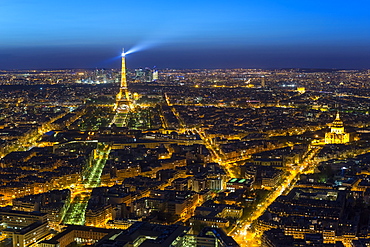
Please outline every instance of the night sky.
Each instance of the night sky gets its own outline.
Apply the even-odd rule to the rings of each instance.
[[[119,68],[119,55],[123,46],[127,50],[132,48],[137,51],[127,56],[127,67],[132,68],[140,67],[177,68],[350,68],[370,68],[370,0],[347,1],[319,0],[196,0],[180,1],[172,0],[142,1],[108,0],[104,1],[88,0],[65,0],[61,1],[43,0],[0,0],[0,69],[84,68]]]

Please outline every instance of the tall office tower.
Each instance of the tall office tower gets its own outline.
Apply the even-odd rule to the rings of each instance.
[[[128,113],[130,110],[132,105],[130,100],[129,95],[127,84],[126,75],[125,56],[124,50],[122,53],[121,78],[121,81],[119,94],[118,92],[116,100],[116,105],[115,110],[116,108],[117,113]]]
[[[158,70],[154,69],[153,70],[153,74],[152,75],[153,81],[155,81],[159,79]]]
[[[154,79],[154,71],[156,70],[152,70],[149,68],[144,68],[146,69],[140,68],[135,70],[135,80],[139,82],[152,82]]]
[[[266,86],[265,83],[265,76],[262,76],[261,79],[261,87],[265,87]]]

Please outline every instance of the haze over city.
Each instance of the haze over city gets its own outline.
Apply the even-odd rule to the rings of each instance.
[[[106,2],[80,0],[52,1],[40,0],[36,1],[15,0],[0,2],[0,69],[83,68],[119,68],[119,59],[113,60],[119,54],[122,47],[127,49],[138,47],[138,52],[129,58],[131,68],[146,66],[164,68],[333,68],[369,68],[370,17],[368,19],[369,2],[364,0],[354,2],[329,0],[323,1],[264,0],[260,1],[190,1],[123,1],[113,0]]]

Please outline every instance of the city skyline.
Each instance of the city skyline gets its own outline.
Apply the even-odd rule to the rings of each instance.
[[[0,243],[4,246],[45,246],[66,247],[76,244],[90,243],[96,246],[111,245],[166,246],[193,246],[274,247],[309,246],[334,247],[369,246],[370,160],[369,70],[322,70],[202,69],[166,70],[138,69],[126,74],[125,55],[121,59],[121,69],[1,71],[0,80],[1,103],[0,136]]]
[[[0,156],[0,247],[71,247],[76,246],[195,247],[199,246],[218,247],[370,247],[370,46],[370,19],[368,13],[370,2],[361,0],[355,2],[306,0],[214,1],[111,1],[83,0],[48,1],[13,0],[0,2]]]
[[[217,1],[187,2],[187,4],[164,1],[142,1],[139,5],[133,2],[123,3],[119,1],[112,1],[104,5],[97,1],[67,1],[51,3],[46,1],[39,1],[35,4],[20,0],[1,4],[0,31],[0,69],[86,68],[119,68],[120,62],[118,56],[122,47],[126,49],[137,48],[137,52],[128,58],[128,67],[189,68],[332,68],[365,69],[370,67],[370,63],[367,58],[370,54],[367,44],[370,40],[368,29],[370,22],[366,11],[370,5],[367,1],[358,1],[354,4],[341,1],[261,1],[252,3],[243,1],[236,1],[227,4]]]

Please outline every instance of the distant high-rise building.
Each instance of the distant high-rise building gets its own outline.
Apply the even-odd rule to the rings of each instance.
[[[261,87],[265,87],[266,86],[265,83],[265,76],[262,76],[261,79]]]
[[[158,80],[159,76],[158,74],[158,70],[154,69],[152,73],[153,78],[153,82],[154,81]]]
[[[143,69],[144,68],[140,68],[135,70],[135,80],[141,82],[150,82],[154,81],[158,79],[158,71],[154,69],[147,68]]]

